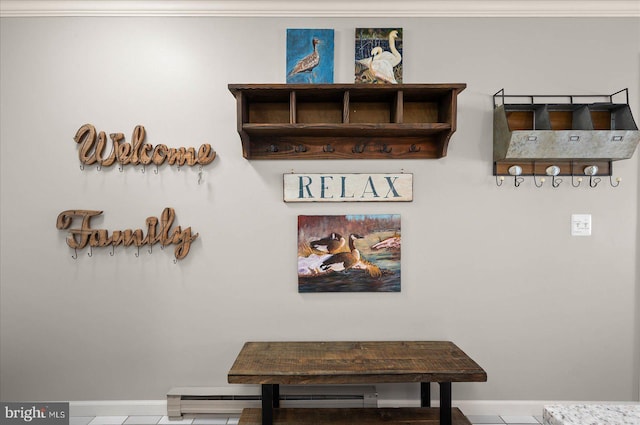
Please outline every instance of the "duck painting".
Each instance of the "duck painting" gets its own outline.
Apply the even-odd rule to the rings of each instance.
[[[287,72],[286,83],[333,83],[334,51],[334,31],[327,29],[287,29],[287,42],[286,65]]]
[[[346,242],[345,238],[341,235],[334,232],[325,238],[324,238],[310,242],[310,247],[316,250],[328,253],[333,254],[341,250],[345,246]]]
[[[298,292],[400,292],[400,216],[395,214],[378,214],[376,215],[298,216]],[[394,250],[379,243],[394,237]],[[343,235],[349,235],[346,239]]]
[[[357,28],[355,39],[355,83],[382,84],[391,84],[402,83],[402,28]]]

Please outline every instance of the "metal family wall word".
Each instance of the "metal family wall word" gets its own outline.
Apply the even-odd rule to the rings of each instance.
[[[284,174],[284,202],[369,202],[373,201],[382,202],[408,202],[413,200],[413,174],[394,174],[292,174]]]
[[[134,245],[138,247],[145,245],[152,245],[160,243],[162,247],[172,244],[176,245],[174,253],[177,260],[185,258],[189,252],[191,243],[198,237],[198,233],[192,234],[191,227],[182,229],[180,225],[171,230],[175,217],[175,212],[173,208],[165,208],[162,213],[160,219],[156,217],[147,217],[146,222],[146,236],[142,229],[115,230],[110,235],[107,229],[91,229],[91,218],[102,214],[103,211],[91,210],[67,210],[60,213],[57,218],[56,227],[61,230],[69,228],[69,235],[66,243],[75,250],[87,247],[103,247],[110,246],[115,247],[119,245],[127,246]],[[79,227],[71,228],[75,217],[79,217],[81,222]]]
[[[155,146],[145,142],[146,132],[144,127],[140,125],[136,126],[133,131],[131,142],[125,142],[125,137],[123,133],[113,133],[109,134],[112,144],[111,152],[105,157],[105,150],[108,143],[105,131],[97,132],[95,127],[90,124],[86,124],[78,129],[74,138],[75,142],[80,144],[79,157],[81,163],[87,165],[97,164],[101,167],[107,167],[117,163],[123,165],[131,164],[136,165],[140,164],[145,165],[153,164],[157,166],[162,165],[165,161],[170,165],[182,166],[186,164],[190,166],[198,164],[202,166],[210,163],[216,158],[216,153],[209,144],[202,144],[196,153],[195,148],[189,147],[170,148],[163,144]]]

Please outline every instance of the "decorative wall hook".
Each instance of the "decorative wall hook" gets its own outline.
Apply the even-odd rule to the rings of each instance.
[[[330,144],[326,144],[328,145],[323,146],[323,152],[330,153],[335,152],[335,148]]]
[[[72,255],[73,260],[74,259],[77,259],[78,257],[77,252],[77,248],[74,248],[74,255]]]
[[[352,149],[352,152],[355,153],[363,153],[365,149],[365,145],[363,144],[357,144],[359,145],[355,145]]]
[[[98,163],[97,168],[96,166],[97,171],[101,171],[102,167],[102,164],[100,163]]]
[[[143,165],[141,169],[141,173],[142,173],[144,174],[146,170],[146,165],[143,164]]]
[[[84,171],[84,167],[85,169],[84,164],[85,163],[81,163],[80,166],[80,170]]]
[[[504,182],[505,177],[503,176],[495,176],[496,178],[496,183],[500,188]]]
[[[155,174],[157,175],[159,173],[158,164],[156,164],[154,171]]]
[[[139,257],[140,253],[140,247],[138,244],[137,248],[137,252],[134,253],[135,257]]]
[[[572,186],[575,187],[579,187],[583,179],[581,178],[583,177],[578,177],[577,180],[577,184],[576,184],[574,179],[574,175],[572,173]]]
[[[294,147],[294,151],[297,153],[300,153],[307,152],[307,147],[302,144],[300,144]]]
[[[392,149],[391,147],[390,147],[386,144],[382,144],[380,148],[380,152],[383,153],[391,153]]]
[[[613,183],[613,181],[612,176],[609,176],[610,180],[610,185],[613,187],[617,187],[619,186],[622,179],[619,177],[616,178],[616,184]]]
[[[272,144],[268,146],[266,150],[267,152],[274,153],[279,151],[279,148],[274,144]]]
[[[110,256],[114,256],[115,254],[115,245],[112,245],[112,249],[110,253],[109,254]]]
[[[119,167],[119,171],[122,172],[124,171],[123,164],[122,162],[118,163],[120,164]]]
[[[524,181],[524,178],[520,177],[522,174],[522,167],[518,166],[519,165],[514,165],[509,168],[508,171],[510,175],[514,176],[514,186],[519,188],[520,184]]]
[[[415,144],[411,144],[409,148],[409,152],[413,153],[418,152],[421,150],[421,147],[420,147]]]
[[[600,183],[601,179],[602,178],[591,176],[590,177],[589,182],[589,186],[593,188],[594,188]]]
[[[90,257],[92,257],[93,253],[92,251],[92,247],[90,245],[89,250],[90,251],[86,254]]]
[[[533,176],[535,186],[539,188],[543,186],[543,185],[546,180],[543,176],[540,180],[540,184],[537,183],[536,175],[534,173]]]

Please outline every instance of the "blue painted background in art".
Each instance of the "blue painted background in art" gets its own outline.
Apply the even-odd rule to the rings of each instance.
[[[286,76],[286,83],[333,83],[334,73],[334,29],[287,29]],[[289,75],[299,61],[313,52],[313,46],[312,41],[314,37],[321,41],[317,46],[318,53],[320,56],[320,62],[312,71]]]

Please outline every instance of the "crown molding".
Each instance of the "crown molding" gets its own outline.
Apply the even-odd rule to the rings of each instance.
[[[640,17],[640,1],[636,0],[394,0],[323,0],[175,0],[0,0],[0,17],[58,17],[81,16],[168,16],[257,17],[628,17]]]

